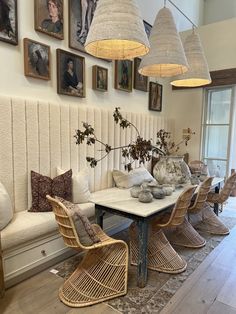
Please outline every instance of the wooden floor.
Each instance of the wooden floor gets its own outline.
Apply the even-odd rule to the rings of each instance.
[[[186,281],[169,302],[161,313],[164,314],[205,314],[236,314],[236,227],[234,227],[229,236],[224,239],[211,253]],[[117,314],[119,312],[104,303],[91,307],[79,309],[71,309],[60,302],[58,298],[58,289],[64,280],[46,270],[35,276],[6,291],[5,299],[0,299],[0,314],[71,314],[75,313],[80,314]],[[236,217],[236,198],[234,198],[224,211],[223,215]]]
[[[161,314],[205,314],[236,314],[236,227],[234,227],[229,236],[224,239],[211,253],[203,262],[185,282],[183,285],[172,298],[167,305],[161,312]],[[227,209],[224,213],[225,216],[236,216],[236,198],[227,207]]]

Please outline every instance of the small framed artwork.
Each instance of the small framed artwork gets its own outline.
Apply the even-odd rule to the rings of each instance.
[[[80,51],[85,52],[84,45],[86,41],[88,33],[94,14],[98,0],[69,0],[69,47]]]
[[[116,60],[115,63],[115,89],[122,90],[120,91],[132,92],[133,78],[133,62],[130,60]]]
[[[150,34],[152,29],[152,25],[150,24],[144,20],[144,22],[143,20],[145,30],[148,38],[150,37]]]
[[[93,85],[92,85],[94,90],[103,91],[101,92],[106,92],[108,89],[108,69],[95,65],[93,67]]]
[[[141,61],[141,59],[139,58],[135,58],[134,61],[134,89],[146,92],[148,92],[148,77],[146,76],[141,75],[138,71]]]
[[[31,77],[46,80],[50,80],[50,47],[46,45],[30,39],[26,38],[24,38],[24,65],[25,75]]]
[[[85,86],[85,58],[61,49],[57,49],[57,90],[58,94],[69,95],[67,96],[86,97]]]
[[[62,40],[64,38],[63,23],[63,0],[34,0],[35,14],[35,30],[46,34]]]
[[[162,110],[162,89],[163,89],[162,85],[159,84],[154,82],[150,82],[149,85],[149,110],[157,111],[161,112]]]
[[[0,40],[8,43],[13,45],[17,45],[18,43],[18,32],[17,11],[17,0],[1,0],[0,3]]]

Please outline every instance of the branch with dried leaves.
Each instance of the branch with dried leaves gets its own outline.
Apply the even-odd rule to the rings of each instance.
[[[139,161],[140,166],[146,162],[151,160],[153,153],[160,155],[169,155],[172,151],[176,152],[179,148],[179,145],[185,142],[185,146],[190,139],[190,135],[176,145],[170,139],[172,133],[164,131],[163,129],[157,132],[157,139],[156,146],[152,145],[151,139],[146,140],[141,137],[139,131],[136,126],[122,116],[120,112],[120,108],[116,107],[113,116],[115,123],[120,125],[120,127],[124,129],[129,127],[133,127],[136,130],[137,134],[136,140],[127,145],[118,147],[112,147],[98,139],[95,133],[94,129],[90,124],[83,122],[84,132],[78,129],[75,136],[76,140],[76,144],[80,145],[85,142],[88,145],[93,145],[97,142],[104,148],[100,149],[105,153],[100,159],[96,159],[93,157],[86,157],[87,162],[89,162],[92,168],[96,167],[97,163],[107,157],[111,151],[121,150],[122,157],[126,158],[130,161],[125,164],[125,169],[129,171],[132,170],[132,165],[135,160]],[[189,134],[194,134],[190,129],[189,130]]]

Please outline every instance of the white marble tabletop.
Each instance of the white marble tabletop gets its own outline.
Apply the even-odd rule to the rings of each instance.
[[[92,197],[91,202],[95,203],[95,204],[107,207],[135,215],[142,217],[147,217],[151,215],[159,212],[166,208],[173,206],[179,196],[184,190],[191,185],[185,185],[185,187],[180,189],[176,189],[171,196],[167,196],[163,199],[155,199],[150,203],[143,203],[139,202],[137,198],[132,198],[130,195],[130,189],[121,189],[116,187],[99,191],[92,193]],[[214,178],[212,184],[213,187],[225,180],[222,178]]]

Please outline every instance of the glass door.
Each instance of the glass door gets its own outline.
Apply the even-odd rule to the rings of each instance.
[[[208,166],[210,174],[215,176],[224,177],[228,175],[229,165],[230,148],[231,132],[232,112],[233,94],[233,87],[222,88],[208,89],[206,92],[206,102],[203,123],[202,127],[203,131],[202,152],[202,159]]]

